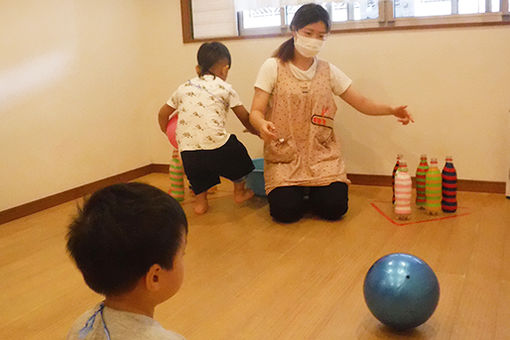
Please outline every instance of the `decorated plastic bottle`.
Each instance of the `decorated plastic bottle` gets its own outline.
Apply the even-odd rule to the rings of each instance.
[[[442,171],[442,196],[441,207],[444,212],[452,213],[457,210],[457,199],[456,195],[457,191],[457,176],[455,168],[453,164],[453,160],[451,156],[447,156],[446,159],[445,165]]]
[[[416,171],[416,206],[422,209],[425,209],[426,197],[425,190],[426,174],[429,167],[427,161],[427,156],[423,153],[420,158],[420,162],[418,167]]]
[[[441,173],[438,167],[437,158],[431,158],[430,165],[428,170],[426,174],[426,202],[425,206],[428,213],[432,215],[438,214],[441,210],[441,198],[442,194],[441,187]]]
[[[407,164],[404,160],[400,160],[399,168],[396,173],[395,180],[395,202],[394,211],[398,219],[404,220],[409,218],[411,211],[412,184],[411,176],[408,171]]]
[[[402,156],[401,154],[397,154],[397,158],[396,163],[393,169],[392,176],[392,204],[396,203],[395,202],[395,176],[397,171],[399,167],[399,163]]]
[[[174,149],[172,154],[172,158],[170,162],[169,170],[170,184],[169,194],[178,201],[184,201],[184,173],[182,163],[179,156],[178,150]]]

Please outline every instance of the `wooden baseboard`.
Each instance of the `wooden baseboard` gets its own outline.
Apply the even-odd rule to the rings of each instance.
[[[504,194],[506,189],[506,184],[503,182],[481,181],[473,180],[466,180],[458,179],[458,190],[461,191],[477,192],[498,193]],[[385,186],[392,186],[392,177],[388,175],[351,174],[347,174],[347,177],[351,180],[352,184],[362,185]],[[153,172],[168,173],[168,164],[152,164]],[[415,187],[415,177],[412,177],[413,187]]]
[[[347,174],[348,179],[350,180],[352,184],[362,185],[385,186],[391,186],[392,184],[392,176],[378,175],[355,174]]]
[[[477,192],[498,193],[504,194],[506,185],[504,182],[481,181],[473,180],[466,180],[458,179],[458,190],[461,191]],[[376,175],[354,174],[347,174],[348,178],[351,180],[352,184],[364,185],[385,186],[392,186],[392,176]],[[415,187],[415,179],[416,178],[412,177],[413,187]]]
[[[117,183],[126,182],[153,172],[155,168],[153,164],[151,164],[103,179],[62,192],[18,206],[2,211],[0,211],[0,224],[6,223],[15,219],[23,217],[34,213],[81,197],[94,192],[106,186]]]
[[[78,187],[15,207],[0,212],[0,224],[6,223],[15,219],[55,206],[91,193],[111,184],[126,182],[151,173],[168,173],[168,164],[150,164],[148,165]],[[478,181],[474,180],[458,180],[458,191],[465,191],[495,193],[505,194],[505,182]],[[348,174],[348,178],[351,180],[352,184],[380,186],[391,186],[392,180],[391,176],[379,175],[355,174]]]
[[[161,173],[168,173],[169,171],[169,164],[151,164],[152,168],[152,172]]]

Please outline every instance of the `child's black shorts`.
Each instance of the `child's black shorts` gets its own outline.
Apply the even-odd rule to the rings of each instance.
[[[185,151],[181,152],[181,157],[183,164],[184,170],[194,193],[199,194],[220,183],[220,176],[233,181],[240,179],[250,173],[254,168],[253,163],[244,145],[232,134],[226,143],[222,146],[216,149],[210,150],[201,150]]]

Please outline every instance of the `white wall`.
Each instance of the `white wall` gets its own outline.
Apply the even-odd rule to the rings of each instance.
[[[142,97],[140,82],[143,70],[140,66],[143,49],[139,48],[141,35],[139,1],[131,0],[88,1],[54,0],[3,0],[0,4],[0,133],[0,150],[2,162],[0,169],[0,211],[5,209],[151,163],[145,139],[147,134],[143,131],[139,105]]]
[[[25,1],[5,0],[0,3],[0,31],[10,33],[0,35],[0,150],[3,162],[0,172],[0,211],[21,204],[150,163],[169,163],[170,148],[165,136],[159,131],[156,121],[157,111],[179,84],[194,75],[195,58],[199,43],[182,44],[179,0],[156,0],[146,1],[128,0],[90,1],[68,0]],[[448,154],[453,155],[460,179],[505,181],[508,170],[510,107],[509,81],[510,77],[510,26],[335,34],[330,37],[321,56],[335,64],[352,78],[357,89],[373,99],[394,104],[408,104],[416,120],[415,125],[403,127],[390,117],[377,118],[363,116],[341,102],[336,123],[337,134],[342,141],[348,173],[390,174],[396,153],[404,153],[413,170],[421,153],[442,158]],[[269,38],[225,41],[233,56],[233,67],[228,78],[240,94],[247,107],[251,106],[252,88],[259,66],[285,38]],[[261,157],[261,142],[255,137],[242,133],[242,126],[233,116],[227,125],[247,146],[253,157]]]
[[[403,153],[412,170],[417,166],[421,152],[438,158],[441,165],[446,155],[452,155],[460,178],[493,181],[505,181],[509,166],[510,124],[510,44],[506,43],[510,37],[510,26],[487,27],[332,34],[320,56],[335,64],[352,78],[354,87],[372,99],[394,105],[407,104],[416,121],[412,126],[403,127],[390,117],[370,117],[360,114],[340,100],[336,121],[336,132],[342,141],[348,172],[352,173],[388,175],[392,171],[396,153]],[[152,22],[157,24],[146,25],[145,35],[154,37],[152,44],[157,45],[157,40],[165,42],[149,56],[154,66],[161,69],[159,76],[152,79],[154,91],[145,99],[149,111],[156,111],[178,84],[193,76],[196,52],[200,43],[182,44],[179,5],[165,1],[153,2],[160,4],[154,8]],[[251,105],[254,80],[261,64],[286,38],[253,39],[224,41],[233,55],[233,66],[228,79],[238,91],[247,107]],[[246,144],[252,157],[260,157],[263,153],[258,139],[242,132],[242,127],[233,116],[228,125]],[[154,162],[168,162],[168,144],[162,135],[155,139],[155,145],[152,153]],[[161,24],[162,17],[170,13],[167,24]],[[148,128],[157,133],[157,128],[151,120]]]

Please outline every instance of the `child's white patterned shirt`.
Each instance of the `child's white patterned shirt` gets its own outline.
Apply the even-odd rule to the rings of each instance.
[[[202,77],[196,77],[179,86],[177,90],[173,93],[167,104],[176,110],[178,114],[178,121],[176,131],[176,138],[180,151],[201,150],[210,150],[219,148],[226,143],[230,135],[225,128],[226,120],[229,109],[242,105],[239,96],[232,86],[220,78],[210,75],[206,75]]]

